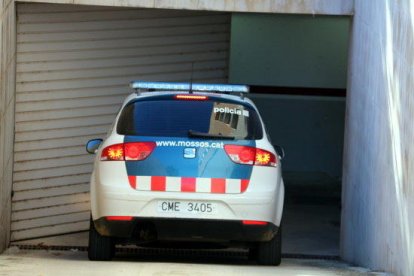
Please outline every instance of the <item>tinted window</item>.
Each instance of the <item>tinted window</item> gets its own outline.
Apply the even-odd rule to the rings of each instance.
[[[117,133],[125,135],[154,136],[181,137],[188,137],[188,130],[215,135],[231,136],[237,139],[244,139],[253,140],[262,138],[262,130],[258,116],[255,110],[249,107],[235,103],[231,103],[214,101],[200,101],[168,100],[140,101],[133,102],[125,107],[121,114],[117,128]]]

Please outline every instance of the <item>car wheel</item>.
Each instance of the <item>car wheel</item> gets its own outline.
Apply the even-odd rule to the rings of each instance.
[[[112,238],[100,235],[95,228],[92,218],[90,221],[89,238],[88,256],[89,260],[100,261],[107,261],[112,259],[114,255],[115,251],[115,246],[114,242]]]
[[[281,250],[282,238],[281,240],[282,233],[281,228],[280,226],[277,233],[273,238],[273,239],[267,242],[260,242],[255,253],[257,257],[257,261],[259,264],[266,265],[271,265],[276,266],[280,265],[281,261]]]

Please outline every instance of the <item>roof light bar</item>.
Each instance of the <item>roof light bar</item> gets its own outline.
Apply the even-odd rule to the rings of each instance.
[[[249,91],[249,87],[245,85],[240,85],[220,84],[205,84],[195,83],[191,85],[191,90],[196,91],[210,91],[227,92],[248,93]]]
[[[168,90],[192,91],[217,92],[222,92],[245,93],[249,93],[249,87],[245,85],[221,84],[217,84],[189,83],[167,82],[152,82],[138,81],[134,81],[129,85],[134,89],[145,89]]]
[[[168,82],[152,82],[138,81],[134,81],[129,85],[134,89],[148,89],[169,90],[189,90],[190,87],[188,83]]]

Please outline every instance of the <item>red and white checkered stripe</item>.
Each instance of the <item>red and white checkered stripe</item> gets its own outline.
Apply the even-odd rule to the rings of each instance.
[[[177,192],[211,193],[226,194],[237,194],[245,192],[249,184],[249,180],[245,179],[236,179],[214,178],[171,177],[159,176],[128,176],[130,185],[134,189],[142,191],[154,191]]]

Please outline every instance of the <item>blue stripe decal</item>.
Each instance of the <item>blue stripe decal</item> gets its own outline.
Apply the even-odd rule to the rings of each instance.
[[[250,179],[253,167],[249,165],[243,165],[232,162],[222,146],[226,144],[243,145],[255,147],[255,140],[238,140],[232,141],[196,139],[192,139],[185,137],[159,137],[137,136],[125,136],[124,142],[139,142],[152,141],[158,144],[150,156],[146,159],[142,161],[126,161],[127,175],[157,176],[184,177],[226,178],[239,179]],[[184,148],[195,148],[196,154],[196,158],[184,158]],[[211,145],[216,146],[220,146],[219,148],[211,147]]]

